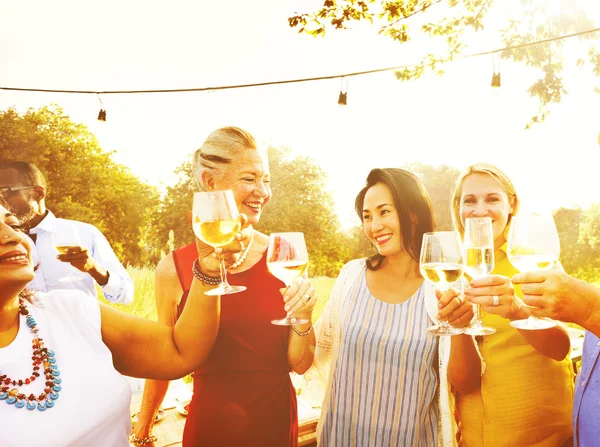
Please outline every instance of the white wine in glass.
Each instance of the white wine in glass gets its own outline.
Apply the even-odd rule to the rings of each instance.
[[[61,224],[56,226],[52,234],[53,244],[57,252],[62,255],[68,254],[70,249],[81,246],[81,241],[76,226],[71,223],[62,221]],[[63,283],[80,281],[81,277],[78,275],[73,275],[73,271],[78,270],[74,267],[70,265],[67,277],[60,277],[57,281]]]
[[[239,212],[232,191],[228,190],[214,191],[194,193],[192,226],[195,234],[201,241],[215,248],[221,247],[228,244],[234,240],[235,236],[240,230]],[[213,296],[237,293],[246,290],[246,286],[232,286],[228,284],[226,277],[226,267],[223,259],[220,260],[220,268],[221,284],[216,288],[204,293]]]
[[[442,231],[424,234],[422,244],[420,259],[420,268],[422,275],[436,286],[442,292],[446,291],[450,286],[461,278],[463,274],[463,264],[462,253],[459,233],[451,231]],[[427,332],[433,335],[441,336],[462,334],[464,330],[454,328],[446,321],[440,321],[439,323],[427,328]]]
[[[309,260],[303,232],[288,232],[286,233],[271,233],[267,253],[267,266],[272,275],[284,282],[288,288],[294,279],[303,275],[307,271]],[[298,319],[289,315],[282,319],[271,320],[272,324],[286,326],[307,323],[308,319]]]
[[[508,258],[512,265],[521,272],[550,269],[557,263],[560,253],[560,241],[558,233],[553,217],[549,214],[530,213],[513,216],[508,238],[507,251]],[[510,325],[518,329],[529,330],[540,330],[555,327],[557,322],[547,319],[541,319],[531,316],[527,319],[510,321]]]
[[[483,277],[489,275],[492,271],[494,267],[494,242],[492,222],[490,217],[474,218],[465,219],[465,231],[463,240],[464,262],[464,270],[472,279]],[[469,328],[465,329],[465,333],[476,336],[493,334],[497,331],[493,328],[484,326],[481,319],[481,309],[479,305],[475,305],[475,319]]]

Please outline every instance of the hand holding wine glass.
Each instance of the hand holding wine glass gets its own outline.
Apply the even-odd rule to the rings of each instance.
[[[236,235],[240,231],[242,223],[232,191],[227,190],[223,191],[217,191],[199,192],[194,194],[192,225],[195,234],[200,240],[214,249],[219,259],[219,270],[221,282],[217,288],[209,290],[204,294],[213,296],[237,293],[247,289],[243,286],[232,286],[228,284],[226,277],[226,269],[223,248],[234,240]]]
[[[62,262],[66,262],[71,263],[69,255],[82,252],[81,241],[76,226],[65,221],[62,225],[57,225],[52,233],[53,243],[54,246],[59,255],[56,257]],[[76,267],[74,266],[69,269],[68,276],[57,279],[60,282],[70,282],[79,281],[78,277],[72,274]]]
[[[549,269],[555,266],[560,254],[560,241],[553,217],[549,214],[530,213],[513,216],[509,233],[507,251],[508,258],[512,265],[521,272],[525,272]],[[511,321],[510,325],[518,329],[529,330],[537,330],[546,329],[556,326],[556,322],[549,320],[542,320],[530,315],[529,319]]]
[[[484,277],[488,275],[493,271],[494,265],[494,239],[493,234],[492,221],[490,217],[486,217],[476,218],[474,217],[465,219],[464,248],[464,267],[465,271],[471,278],[475,279]],[[475,320],[469,328],[465,330],[465,333],[476,336],[493,334],[497,331],[493,328],[484,326],[481,319],[481,306],[475,303],[476,309],[475,316]]]
[[[424,234],[423,239],[420,260],[420,269],[423,277],[435,284],[436,288],[444,293],[450,286],[461,278],[463,273],[463,260],[459,233],[451,231],[442,231]],[[454,328],[446,321],[441,321],[426,329],[429,333],[440,336],[445,335],[453,335],[462,334],[464,330]]]
[[[289,288],[295,278],[300,277],[305,273],[308,267],[309,260],[303,233],[299,232],[289,232],[285,233],[271,233],[267,253],[267,265],[269,270],[274,276],[282,281]],[[309,319],[298,319],[292,316],[288,313],[284,319],[272,320],[273,324],[286,326],[307,323]],[[314,298],[307,294],[307,298],[299,295],[299,299],[309,300]]]

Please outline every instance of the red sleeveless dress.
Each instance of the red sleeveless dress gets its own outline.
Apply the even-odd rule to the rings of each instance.
[[[297,405],[295,392],[289,376],[290,370],[287,359],[289,328],[271,324],[271,319],[285,317],[282,297],[278,289],[285,285],[268,272],[265,254],[257,264],[247,271],[228,275],[229,284],[246,286],[248,290],[235,294],[221,296],[221,318],[219,332],[211,353],[205,363],[194,374],[194,392],[186,422],[183,439],[183,447],[241,446],[282,447],[297,447],[298,434]],[[195,243],[174,251],[174,261],[184,293],[178,309],[183,310],[192,280],[192,263],[197,257]]]

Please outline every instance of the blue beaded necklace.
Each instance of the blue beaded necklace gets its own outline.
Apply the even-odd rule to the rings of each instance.
[[[35,410],[44,411],[49,408],[53,407],[61,389],[60,373],[56,364],[55,356],[54,352],[46,348],[42,339],[38,335],[39,330],[36,321],[30,313],[25,300],[21,298],[19,300],[19,314],[25,316],[26,323],[33,335],[32,345],[33,349],[33,371],[30,377],[20,380],[12,379],[0,371],[0,401],[4,401],[8,404],[20,408],[26,407],[29,410]],[[20,387],[28,385],[36,380],[41,375],[40,371],[42,368],[45,379],[45,385],[44,392],[37,396],[31,394],[28,396],[20,391]]]

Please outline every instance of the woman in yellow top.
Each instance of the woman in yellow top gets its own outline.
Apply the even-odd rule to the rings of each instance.
[[[518,272],[508,261],[506,253],[506,238],[511,219],[518,209],[519,201],[512,182],[499,168],[488,164],[477,164],[469,167],[459,176],[452,198],[451,211],[455,227],[463,236],[465,219],[469,217],[488,217],[492,218],[495,243],[495,267],[491,275],[471,281],[465,292],[468,301],[482,306],[482,319],[484,325],[496,328],[497,333],[483,337],[464,335],[452,337],[451,352],[448,369],[448,378],[456,394],[456,407],[461,435],[460,447],[498,447],[511,446],[546,447],[563,446],[572,438],[571,417],[573,394],[573,371],[569,356],[570,342],[566,329],[561,325],[545,330],[518,330],[508,325],[511,320],[528,318],[521,308],[524,304],[520,298],[520,288],[513,287],[510,278]]]

